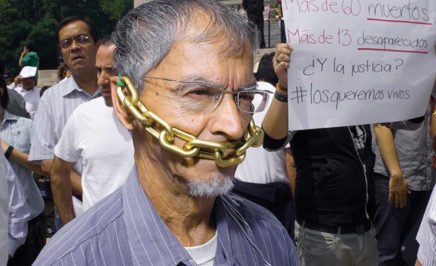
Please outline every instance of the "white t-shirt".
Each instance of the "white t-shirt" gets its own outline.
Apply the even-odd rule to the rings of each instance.
[[[238,165],[235,175],[236,178],[241,181],[260,184],[264,184],[274,182],[288,182],[285,165],[285,153],[283,149],[271,152],[266,150],[262,146],[255,148],[249,148],[246,153],[246,158],[242,163]],[[264,111],[253,115],[253,119],[256,125],[260,127],[274,96],[271,93],[269,99]],[[258,82],[259,90],[268,90],[274,92],[275,88],[271,84],[264,82]]]
[[[215,232],[215,234],[209,241],[204,244],[199,246],[189,247],[185,247],[188,253],[194,261],[198,266],[213,266],[214,261],[217,248],[217,232]]]
[[[134,150],[130,132],[120,123],[112,108],[106,106],[102,96],[81,105],[75,110],[67,122],[61,137],[54,150],[56,156],[68,162],[76,162],[80,160],[83,166],[82,172],[80,173],[82,178],[81,182],[83,191],[83,208],[85,210],[120,187],[125,181],[132,169],[134,164]]]
[[[33,121],[35,115],[40,97],[40,94],[41,88],[37,87],[35,87],[31,90],[27,91],[25,90],[21,87],[15,87],[14,90],[18,92],[23,98],[25,102],[25,106],[26,110],[30,115],[30,117]]]

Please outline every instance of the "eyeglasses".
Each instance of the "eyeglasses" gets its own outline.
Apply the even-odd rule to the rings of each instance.
[[[82,33],[75,36],[61,40],[60,42],[60,46],[62,49],[66,49],[70,47],[73,43],[73,41],[80,45],[84,45],[90,42],[90,37],[89,35],[85,33]]]
[[[166,78],[150,77],[145,77],[144,80],[157,80],[178,83],[176,87],[172,89],[182,100],[181,104],[184,108],[193,110],[194,111],[212,111],[216,109],[222,101],[224,94],[232,94],[235,103],[239,111],[251,114],[263,111],[268,101],[269,96],[272,92],[265,90],[259,90],[256,83],[240,88],[236,91],[228,91],[221,87],[204,81],[180,81]]]

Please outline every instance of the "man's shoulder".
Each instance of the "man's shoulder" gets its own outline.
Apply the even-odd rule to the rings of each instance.
[[[42,99],[47,98],[51,98],[62,97],[69,89],[69,80],[65,80],[64,82],[59,82],[54,85],[50,87],[46,90],[41,98]]]
[[[59,82],[48,89],[45,92],[40,98],[38,105],[38,111],[45,108],[56,108],[65,101],[65,97],[64,96],[68,94],[75,89],[72,87],[71,83],[68,79],[64,82]]]
[[[281,227],[281,224],[271,212],[259,205],[253,202],[232,193],[227,194],[221,197],[223,205],[232,208],[242,215],[246,221],[250,224],[258,224],[262,226],[267,224],[269,226],[276,225]]]
[[[257,252],[260,252],[265,259],[275,265],[298,265],[298,257],[296,253],[295,247],[286,230],[283,226],[272,213],[260,206],[246,199],[245,199],[231,193],[220,198],[224,212],[222,219],[218,220],[228,222],[228,228],[232,231],[231,241],[238,245],[242,245],[239,249],[243,252],[250,252],[250,245],[243,245],[246,243],[250,243],[256,247]]]
[[[80,113],[84,115],[89,114],[87,115],[94,116],[95,116],[94,112],[104,110],[108,108],[105,104],[103,99],[102,97],[98,97],[96,98],[91,100],[87,102],[85,102],[79,105],[74,111],[74,113]]]
[[[83,125],[86,124],[94,125],[94,123],[98,123],[101,119],[105,119],[105,112],[108,107],[104,103],[103,97],[99,97],[86,102],[80,104],[72,113],[69,121],[76,121],[76,123],[80,123],[81,126],[85,126]]]
[[[32,120],[29,118],[24,117],[20,116],[7,112],[5,116],[5,120],[19,124],[26,126],[31,127],[32,123]]]
[[[75,259],[79,255],[85,262],[89,260],[91,256],[97,256],[100,260],[107,256],[114,256],[110,253],[115,251],[119,252],[123,249],[127,248],[126,237],[126,228],[123,217],[124,215],[122,193],[122,188],[118,190],[89,209],[83,214],[66,225],[59,231],[53,237],[42,251],[34,265],[47,265],[60,264],[69,260],[68,257],[72,257]],[[115,244],[118,242],[123,243],[122,248]],[[94,254],[89,254],[92,249]]]

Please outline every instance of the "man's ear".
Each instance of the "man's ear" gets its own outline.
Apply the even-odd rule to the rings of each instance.
[[[111,93],[113,108],[118,118],[123,125],[129,130],[133,130],[137,124],[138,124],[136,120],[125,108],[118,98],[116,90],[117,90],[117,82],[118,78],[119,77],[115,76],[111,78]]]

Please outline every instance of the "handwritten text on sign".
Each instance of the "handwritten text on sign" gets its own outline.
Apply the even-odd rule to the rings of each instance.
[[[291,65],[288,71],[289,109],[289,125],[291,130],[340,126],[403,120],[419,116],[424,113],[429,99],[435,78],[436,68],[436,60],[434,48],[436,41],[436,0],[285,0],[282,4],[285,22],[287,42],[294,48]]]

